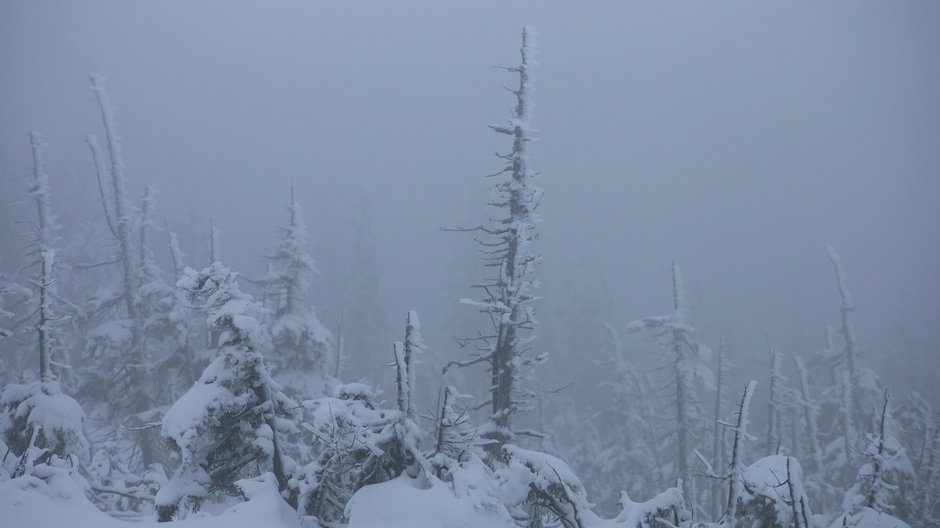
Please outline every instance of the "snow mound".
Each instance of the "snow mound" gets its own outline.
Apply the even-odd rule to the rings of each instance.
[[[429,483],[404,476],[389,481],[363,487],[351,499],[347,506],[348,528],[516,528],[505,510],[483,508],[469,496],[457,497],[448,484],[432,477]],[[423,482],[428,487],[420,487]]]
[[[844,526],[848,526],[854,528],[911,528],[908,524],[888,514],[865,507],[861,507],[856,511],[851,513],[840,515],[830,526],[830,528],[840,528]]]

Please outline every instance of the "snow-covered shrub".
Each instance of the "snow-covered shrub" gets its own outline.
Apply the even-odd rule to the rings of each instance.
[[[567,528],[581,528],[594,522],[597,518],[591,510],[594,505],[589,502],[583,485],[566,463],[555,457],[541,452],[527,450],[513,445],[505,444],[502,449],[500,458],[503,466],[495,470],[494,476],[499,487],[501,499],[514,517],[519,518],[536,515],[542,515],[542,509],[557,518],[561,525]]]
[[[307,416],[301,427],[311,434],[314,442],[315,460],[300,468],[291,480],[291,492],[296,498],[298,509],[302,514],[315,517],[322,522],[346,522],[345,505],[355,492],[366,485],[389,481],[404,473],[413,478],[430,472],[430,466],[417,448],[421,433],[417,425],[401,411],[376,408],[374,402],[375,394],[370,387],[359,383],[343,385],[337,388],[335,397],[304,401]]]
[[[678,526],[681,519],[685,517],[685,502],[680,488],[674,487],[663,491],[647,501],[641,502],[634,502],[626,491],[621,492],[619,503],[621,510],[617,516],[612,520],[615,526],[626,528],[666,528],[672,525]]]
[[[62,459],[77,458],[76,462],[87,458],[88,446],[83,430],[85,416],[81,407],[74,399],[63,393],[57,381],[38,381],[24,384],[9,384],[0,394],[0,409],[2,413],[2,427],[4,440],[11,454],[20,459],[13,475],[20,475],[29,472],[32,466],[49,461],[54,456]]]
[[[812,517],[809,501],[803,485],[802,468],[796,458],[778,455],[774,455],[759,459],[745,469],[742,479],[743,488],[736,511],[736,522],[742,526],[760,526],[766,528],[787,528],[796,527],[809,528]]]

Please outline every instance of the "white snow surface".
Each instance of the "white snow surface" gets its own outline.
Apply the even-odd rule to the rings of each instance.
[[[911,528],[908,524],[886,513],[880,512],[867,507],[863,507],[851,513],[840,515],[830,526],[830,528],[842,528],[843,525],[853,528]]]
[[[191,517],[185,520],[162,523],[157,523],[155,519],[138,522],[131,522],[110,517],[97,509],[85,496],[86,484],[83,479],[69,472],[46,467],[50,472],[41,479],[34,476],[28,476],[0,482],[0,523],[6,528],[145,528],[149,527],[172,528],[300,528],[299,516],[278,496],[275,478],[269,473],[256,479],[239,481],[238,485],[248,500],[233,506],[216,516]]]
[[[485,508],[471,495],[457,496],[449,485],[432,477],[429,482],[402,476],[387,482],[364,487],[355,494],[347,505],[349,519],[348,528],[512,528],[516,526],[505,510]]]

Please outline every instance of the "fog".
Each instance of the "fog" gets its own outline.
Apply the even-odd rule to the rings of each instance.
[[[54,202],[65,227],[102,221],[85,135],[102,127],[87,75],[91,71],[106,77],[123,141],[130,196],[137,197],[146,183],[158,190],[159,211],[177,228],[190,261],[205,262],[209,216],[221,231],[224,259],[251,278],[264,272],[264,256],[285,221],[292,177],[311,233],[310,251],[319,264],[316,302],[326,325],[334,329],[338,318],[325,293],[341,275],[363,192],[372,203],[380,290],[395,338],[407,309],[421,314],[427,344],[445,355],[460,356],[453,335],[484,323],[456,299],[475,295],[468,285],[484,275],[470,235],[440,229],[486,222],[489,175],[502,167],[492,153],[509,147],[486,126],[510,118],[513,77],[495,66],[516,64],[522,25],[531,24],[540,32],[531,162],[546,193],[541,208],[538,316],[544,327],[533,346],[552,353],[544,387],[574,382],[588,389],[592,380],[567,380],[564,367],[599,354],[567,345],[564,336],[603,331],[601,326],[572,327],[574,304],[596,310],[612,325],[671,310],[670,266],[675,262],[685,271],[693,324],[714,348],[721,332],[742,369],[764,376],[767,337],[786,354],[808,354],[824,345],[825,324],[838,325],[839,297],[825,244],[839,248],[858,307],[856,324],[867,363],[898,389],[918,388],[937,403],[940,243],[940,177],[940,5],[930,1],[880,3],[600,2],[576,6],[569,2],[57,2],[7,2],[0,10],[0,191],[3,195],[2,269],[13,274],[21,264],[22,241],[11,219],[31,214],[21,195],[31,167],[26,133],[38,129],[46,136]],[[161,234],[157,256],[167,262]]]

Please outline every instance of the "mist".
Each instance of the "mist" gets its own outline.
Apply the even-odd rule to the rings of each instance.
[[[86,135],[101,133],[102,119],[87,74],[105,77],[122,143],[128,194],[135,205],[147,184],[156,191],[156,225],[169,221],[192,268],[209,266],[209,220],[220,232],[221,259],[247,279],[240,287],[261,299],[266,260],[288,219],[292,188],[310,234],[306,249],[317,263],[310,300],[325,329],[352,341],[341,378],[383,387],[387,403],[395,399],[392,347],[411,309],[420,315],[424,342],[437,358],[422,366],[422,409],[434,414],[439,384],[450,382],[483,403],[489,380],[482,368],[440,375],[440,365],[467,357],[460,341],[490,325],[487,316],[457,300],[481,296],[471,285],[488,276],[472,234],[452,230],[485,224],[492,216],[490,187],[510,144],[486,125],[507,123],[515,106],[513,73],[524,25],[539,31],[528,160],[544,193],[538,206],[537,277],[533,350],[549,357],[530,376],[550,400],[597,418],[614,345],[604,328],[673,310],[673,265],[684,273],[689,322],[703,346],[722,347],[735,364],[734,380],[760,379],[752,421],[764,428],[770,347],[787,356],[786,375],[797,378],[791,356],[810,356],[826,347],[826,325],[839,329],[842,301],[826,246],[837,248],[856,304],[854,324],[862,360],[900,400],[916,389],[935,409],[940,405],[940,294],[938,241],[940,182],[940,6],[928,1],[894,3],[602,2],[576,7],[568,2],[90,2],[10,2],[0,8],[0,268],[7,277],[24,276],[25,228],[15,220],[32,218],[30,130],[43,132],[53,201],[66,260],[92,263],[115,249],[106,228]],[[349,272],[365,254],[374,267],[374,346],[344,333]],[[662,357],[651,338],[624,333],[625,352],[641,370],[656,376]],[[22,341],[0,340],[5,383],[23,375]],[[165,230],[152,234],[156,262],[171,270]]]

